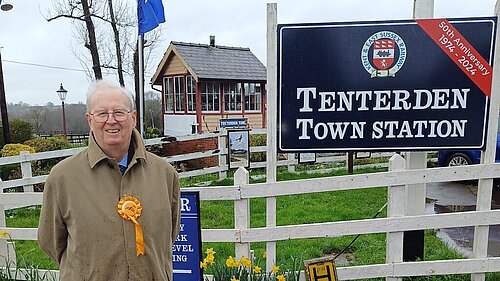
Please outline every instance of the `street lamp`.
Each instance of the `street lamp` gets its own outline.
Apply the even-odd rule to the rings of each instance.
[[[0,9],[4,11],[10,11],[13,7],[13,6],[10,2],[9,0],[0,0],[0,1],[2,4],[0,5]]]
[[[3,75],[1,55],[0,56],[0,108],[1,114],[2,124],[3,140],[5,145],[11,142],[9,125],[8,118],[7,107],[5,93],[4,80]],[[13,5],[6,0],[0,0],[0,9],[4,11],[8,11],[12,9]]]
[[[65,137],[67,138],[66,120],[65,113],[65,105],[64,100],[65,102],[66,96],[68,91],[64,89],[62,84],[61,82],[60,88],[56,91],[62,103],[62,107],[63,123],[63,132]]]

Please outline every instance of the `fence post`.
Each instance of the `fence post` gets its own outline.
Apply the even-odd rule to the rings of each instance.
[[[227,157],[229,152],[227,148],[226,141],[226,133],[227,131],[223,128],[221,128],[221,129],[218,136],[218,148],[219,152],[218,157],[219,163],[219,167],[228,167],[227,164]],[[227,170],[222,170],[224,171],[219,171],[219,180],[226,179],[227,177]],[[226,151],[226,153],[222,152]]]
[[[4,267],[7,265],[7,261],[9,257],[7,246],[7,237],[0,237],[0,267]],[[0,228],[5,228],[6,226],[5,210],[4,205],[0,205]],[[0,178],[0,197],[3,193],[3,182]]]
[[[21,163],[21,168],[22,178],[31,178],[32,176],[32,172],[31,161],[27,160],[26,160],[30,154],[28,151],[22,151],[21,150],[20,155],[24,157],[24,161],[22,162]],[[34,192],[34,188],[33,185],[24,185],[23,187],[23,191],[26,192]]]
[[[387,216],[388,218],[405,216],[405,203],[406,191],[404,185],[398,185],[396,186],[388,186],[388,195]],[[399,231],[397,232],[391,232],[387,233],[386,246],[386,263],[399,263],[403,261],[403,232]],[[394,154],[389,161],[389,171],[401,171],[405,169],[405,160],[398,154]],[[403,278],[393,277],[386,277],[386,281],[401,281]],[[393,269],[391,274],[394,274]]]
[[[266,146],[267,144],[266,157],[266,183],[276,183],[277,149],[277,99],[273,98],[277,96],[278,89],[277,80],[277,3],[267,3],[267,32],[266,36],[267,42],[267,91],[266,96],[272,98],[267,98],[267,114],[266,119],[267,135]],[[276,226],[276,197],[267,197],[266,202],[266,227]],[[266,271],[270,272],[276,261],[276,241],[266,242]]]
[[[291,173],[295,173],[295,163],[292,163],[287,166],[288,168],[288,172]],[[288,155],[287,160],[291,162],[293,161],[291,160],[295,160],[295,153],[288,153]]]
[[[493,66],[492,88],[489,109],[487,137],[485,150],[481,152],[481,164],[491,164],[495,163],[495,147],[497,136],[497,126],[499,119],[498,113],[500,108],[500,101],[499,97],[500,91],[499,77],[500,71],[500,66],[496,62]],[[473,250],[473,258],[484,258],[488,257],[488,250],[490,227],[489,225],[476,225],[474,229]],[[476,202],[476,211],[487,211],[491,210],[491,204],[493,192],[493,179],[479,179],[478,184],[478,190]],[[495,41],[495,50],[494,61],[498,61],[500,57],[500,39],[498,35],[500,28],[497,23],[496,28],[497,35]],[[486,276],[484,273],[475,273],[471,275],[471,281],[484,281]],[[496,0],[495,11],[495,16],[500,16],[500,4]]]
[[[239,230],[248,229],[250,225],[250,210],[249,199],[242,199],[234,201],[234,211],[235,229]],[[249,184],[249,173],[244,167],[239,167],[234,176],[234,185],[240,188],[240,184],[241,185]],[[243,256],[250,259],[250,243],[243,243],[235,243],[235,257],[239,259]]]

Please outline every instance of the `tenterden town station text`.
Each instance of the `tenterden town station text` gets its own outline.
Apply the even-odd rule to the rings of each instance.
[[[403,90],[379,90],[319,92],[315,87],[297,88],[296,97],[301,103],[299,113],[314,112],[326,114],[332,111],[332,122],[318,122],[311,118],[296,118],[296,129],[300,131],[298,140],[307,140],[312,138],[320,140],[329,139],[362,139],[367,137],[372,139],[415,138],[433,138],[464,137],[467,127],[467,119],[438,120],[415,120],[411,121],[399,120],[385,120],[370,122],[372,126],[367,126],[367,122],[361,121],[335,121],[333,112],[367,112],[372,111],[375,116],[379,112],[387,111],[430,110],[458,110],[467,108],[467,98],[470,92],[470,88],[458,89],[425,89]]]

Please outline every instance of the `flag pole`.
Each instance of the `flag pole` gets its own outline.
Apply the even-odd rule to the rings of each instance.
[[[139,48],[138,54],[139,56],[139,123],[140,133],[143,138],[145,137],[144,132],[144,75],[143,46],[143,35],[141,34],[138,39],[140,41],[138,42]]]

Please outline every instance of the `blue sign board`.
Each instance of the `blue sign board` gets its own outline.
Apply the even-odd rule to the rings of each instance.
[[[219,119],[219,127],[222,128],[246,128],[248,124],[248,119],[246,118],[223,118]]]
[[[486,136],[496,24],[496,17],[482,18],[411,20],[375,22],[288,24],[278,25],[278,151],[283,152],[370,151],[420,151],[457,148],[484,149]]]
[[[201,235],[199,193],[197,192],[189,192],[181,191],[181,213],[180,232],[173,246],[173,281],[203,281],[203,275],[200,267],[200,263],[202,259],[202,250]]]

